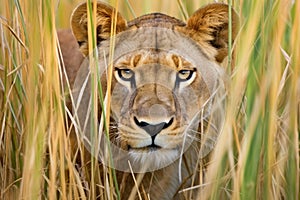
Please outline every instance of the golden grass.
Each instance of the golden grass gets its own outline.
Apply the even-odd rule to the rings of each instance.
[[[299,104],[300,34],[300,2],[273,0],[233,1],[232,4],[241,16],[241,30],[233,47],[236,54],[233,63],[235,67],[232,72],[224,127],[209,168],[207,186],[199,194],[204,199],[299,199],[299,140],[300,112]],[[16,0],[2,2],[0,9],[0,140],[0,199],[94,199],[98,190],[102,199],[117,199],[119,195],[113,177],[113,172],[106,169],[98,169],[96,160],[91,160],[92,170],[90,175],[93,181],[89,186],[84,180],[84,176],[89,176],[86,167],[78,169],[75,158],[70,149],[69,132],[64,123],[67,113],[64,97],[60,83],[63,74],[60,70],[59,56],[56,33],[57,28],[68,28],[71,11],[82,0],[46,0],[40,1]],[[180,0],[176,1],[166,0],[140,1],[113,0],[108,3],[117,6],[128,20],[149,12],[159,11],[183,19],[197,8],[212,1]],[[102,184],[100,176],[108,176],[106,182]],[[97,89],[93,98],[97,99]],[[193,190],[188,188],[184,191]]]

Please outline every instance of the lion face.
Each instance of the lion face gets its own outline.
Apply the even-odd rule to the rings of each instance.
[[[153,170],[169,164],[180,157],[190,147],[198,151],[202,150],[203,156],[207,155],[213,148],[220,125],[220,117],[225,93],[224,84],[224,71],[219,64],[227,54],[226,50],[228,41],[227,36],[227,14],[228,7],[222,4],[214,4],[199,10],[189,19],[187,25],[179,20],[160,14],[146,15],[127,23],[119,13],[116,26],[115,45],[112,65],[108,64],[110,44],[110,32],[111,22],[115,14],[114,9],[102,3],[98,3],[97,30],[99,68],[104,93],[106,88],[108,66],[112,66],[113,74],[111,92],[112,134],[111,141],[113,145],[118,148],[116,155],[122,159],[142,164],[148,160]],[[79,88],[75,95],[76,109],[82,127],[86,127],[90,110],[88,106],[91,99],[89,82],[90,74],[87,60],[79,71],[75,85]],[[73,31],[84,54],[88,54],[87,46],[86,5],[82,4],[75,10],[72,20]],[[214,15],[214,9],[222,10],[222,15]],[[85,134],[89,134],[90,129],[85,129]],[[87,140],[91,142],[92,138],[88,136]]]
[[[191,63],[179,55],[170,52],[150,50],[140,50],[125,55],[115,61],[114,68],[115,87],[112,97],[112,111],[119,128],[118,135],[118,140],[122,148],[133,154],[136,152],[140,153],[142,152],[146,153],[159,154],[162,158],[161,154],[166,154],[179,155],[182,147],[184,138],[187,133],[186,129],[192,129],[192,122],[208,100],[210,95],[205,82],[201,79],[201,75],[196,66]],[[192,133],[187,139],[188,140],[194,137]]]
[[[182,143],[183,136],[185,130],[197,113],[197,112],[205,103],[209,97],[209,92],[199,73],[194,65],[178,55],[168,52],[149,50],[142,50],[137,52],[133,52],[120,58],[115,62],[114,69],[114,76],[118,86],[113,94],[112,103],[112,110],[114,115],[118,122],[120,142],[123,147],[131,151],[140,151],[173,150],[177,149]],[[200,94],[199,86],[201,86],[203,94]]]

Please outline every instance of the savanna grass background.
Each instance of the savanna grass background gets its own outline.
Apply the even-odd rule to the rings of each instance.
[[[236,40],[232,47],[235,53],[233,59],[229,59],[224,64],[230,74],[231,84],[229,85],[225,121],[211,164],[208,169],[206,182],[183,190],[188,196],[192,190],[200,189],[198,198],[207,199],[299,199],[299,111],[300,29],[300,1],[282,0],[234,0],[221,2],[230,3],[240,16],[240,31]],[[84,167],[77,166],[75,158],[70,149],[68,129],[64,122],[68,113],[60,82],[64,74],[60,66],[56,30],[69,27],[70,13],[81,0],[1,0],[0,5],[0,199],[95,199],[100,190],[100,199],[117,199],[119,192],[112,177],[114,173],[109,170],[100,173],[97,169],[97,162],[92,160],[92,171],[90,177],[83,173]],[[118,9],[127,20],[143,14],[156,11],[162,12],[184,20],[198,8],[214,1],[202,0],[112,0],[107,2]],[[106,182],[87,182],[85,178],[98,179],[102,176]]]

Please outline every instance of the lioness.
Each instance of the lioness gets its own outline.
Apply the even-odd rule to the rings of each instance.
[[[121,190],[121,199],[137,196],[134,183],[131,175],[125,175],[131,172],[142,174],[142,178],[139,187],[152,199],[184,199],[184,194],[180,190],[198,183],[203,173],[198,171],[205,168],[204,162],[215,145],[222,121],[224,103],[226,74],[220,65],[228,53],[228,31],[228,6],[224,4],[211,4],[198,10],[188,19],[186,23],[175,18],[159,13],[145,15],[128,22],[117,12],[116,35],[111,39],[111,24],[116,14],[114,8],[98,1],[97,6],[97,34],[99,75],[104,95],[107,88],[107,72],[112,63],[111,112],[110,141],[101,138],[101,142],[95,144],[89,125],[91,95],[90,74],[89,62],[83,59],[89,55],[88,44],[88,24],[86,3],[81,4],[74,10],[71,21],[72,31],[84,56],[78,55],[78,50],[74,49],[75,41],[69,32],[59,32],[59,37],[68,78],[73,85],[75,103],[73,104],[74,118],[78,119],[78,132],[89,150],[96,144],[100,146],[100,153],[96,155],[102,164],[112,167],[105,154],[107,142],[110,144],[114,165],[118,172],[118,179],[119,183],[123,182]],[[236,13],[232,10],[232,39],[236,37],[238,19]],[[113,62],[109,63],[110,41],[115,40]],[[75,62],[69,61],[75,58]]]

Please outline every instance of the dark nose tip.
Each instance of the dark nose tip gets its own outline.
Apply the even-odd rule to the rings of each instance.
[[[168,128],[173,122],[173,118],[170,119],[169,122],[163,122],[155,124],[151,124],[148,122],[144,121],[140,121],[135,117],[134,116],[134,121],[136,124],[137,125],[148,133],[152,138],[152,140],[154,140],[157,134],[162,130]]]

